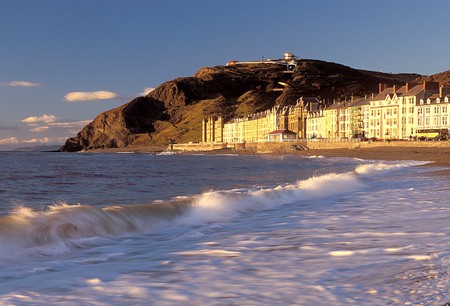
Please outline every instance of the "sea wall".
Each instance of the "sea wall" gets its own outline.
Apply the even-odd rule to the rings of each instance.
[[[184,144],[170,144],[168,148],[169,150],[180,151],[206,151],[219,150],[228,148],[228,145],[224,143],[188,143]],[[234,149],[234,146],[230,147]]]
[[[312,141],[307,143],[308,149],[349,149],[360,148],[383,147],[450,147],[450,141],[390,141],[374,141],[354,142],[350,141],[346,142],[316,142]]]
[[[248,151],[254,153],[287,153],[298,150],[317,149],[347,149],[385,147],[450,147],[450,141],[374,141],[364,141],[366,142],[347,140],[349,141],[319,141],[297,142],[253,142],[229,144],[223,143],[198,143],[176,144],[171,144],[168,149],[176,151],[208,151],[228,149],[235,149],[241,151]]]

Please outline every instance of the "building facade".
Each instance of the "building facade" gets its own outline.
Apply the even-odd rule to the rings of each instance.
[[[360,139],[371,138],[383,140],[409,140],[419,138],[435,138],[444,139],[448,138],[450,127],[450,87],[442,86],[434,82],[424,82],[413,87],[408,84],[399,88],[380,85],[378,94],[367,97],[338,102],[326,107],[316,98],[307,98],[303,97],[297,100],[295,105],[278,106],[266,111],[249,115],[244,117],[232,118],[225,121],[221,116],[203,119],[202,136],[202,142],[219,142],[232,143],[273,141],[285,138],[279,136],[279,131],[284,131],[289,141],[303,139],[323,138],[332,140],[356,138]]]

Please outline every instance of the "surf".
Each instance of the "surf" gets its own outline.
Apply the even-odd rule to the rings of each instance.
[[[0,258],[13,257],[19,254],[28,253],[48,256],[68,252],[82,245],[81,241],[88,239],[118,237],[138,233],[150,233],[169,226],[201,225],[214,222],[226,222],[239,217],[241,213],[274,209],[283,205],[321,199],[347,193],[352,193],[367,187],[368,183],[365,178],[402,168],[417,165],[419,163],[406,162],[394,164],[375,163],[359,165],[353,171],[341,173],[330,173],[276,186],[258,187],[228,190],[213,190],[196,195],[176,197],[168,201],[160,201],[138,205],[116,205],[100,207],[80,204],[71,205],[66,203],[50,205],[46,209],[38,211],[20,205],[10,213],[0,219]]]

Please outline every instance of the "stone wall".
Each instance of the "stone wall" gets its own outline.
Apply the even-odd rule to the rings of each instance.
[[[390,141],[392,142],[384,141],[374,141],[355,142],[351,141],[345,142],[317,142],[311,141],[306,143],[309,149],[340,149],[351,148],[349,149],[358,148],[383,147],[389,147],[387,146],[396,147],[450,147],[450,141]]]
[[[169,145],[168,149],[170,150],[179,151],[206,151],[219,150],[228,148],[227,144],[221,143],[188,143],[186,144],[173,144]]]
[[[248,151],[254,153],[280,153],[280,154],[292,152],[297,150],[312,149],[351,149],[360,148],[383,147],[450,147],[450,141],[382,141],[368,142],[350,141],[338,141],[334,142],[330,141],[289,142],[252,142],[231,144],[219,143],[199,143],[177,144],[169,145],[169,150],[180,151],[207,151],[227,149],[234,149],[242,151]]]

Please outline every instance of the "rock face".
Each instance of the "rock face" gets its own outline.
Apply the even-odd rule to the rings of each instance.
[[[171,141],[184,142],[201,140],[201,122],[204,117],[216,115],[230,116],[242,116],[283,104],[293,104],[300,96],[316,96],[322,99],[342,99],[346,97],[377,93],[379,83],[396,84],[400,85],[422,77],[416,74],[388,74],[354,69],[343,65],[321,61],[304,59],[300,61],[294,72],[285,72],[285,66],[271,63],[207,67],[201,69],[192,77],[179,78],[163,84],[144,97],[139,97],[124,105],[100,114],[74,137],[67,140],[61,151],[75,151],[106,148],[147,146],[166,144]]]

